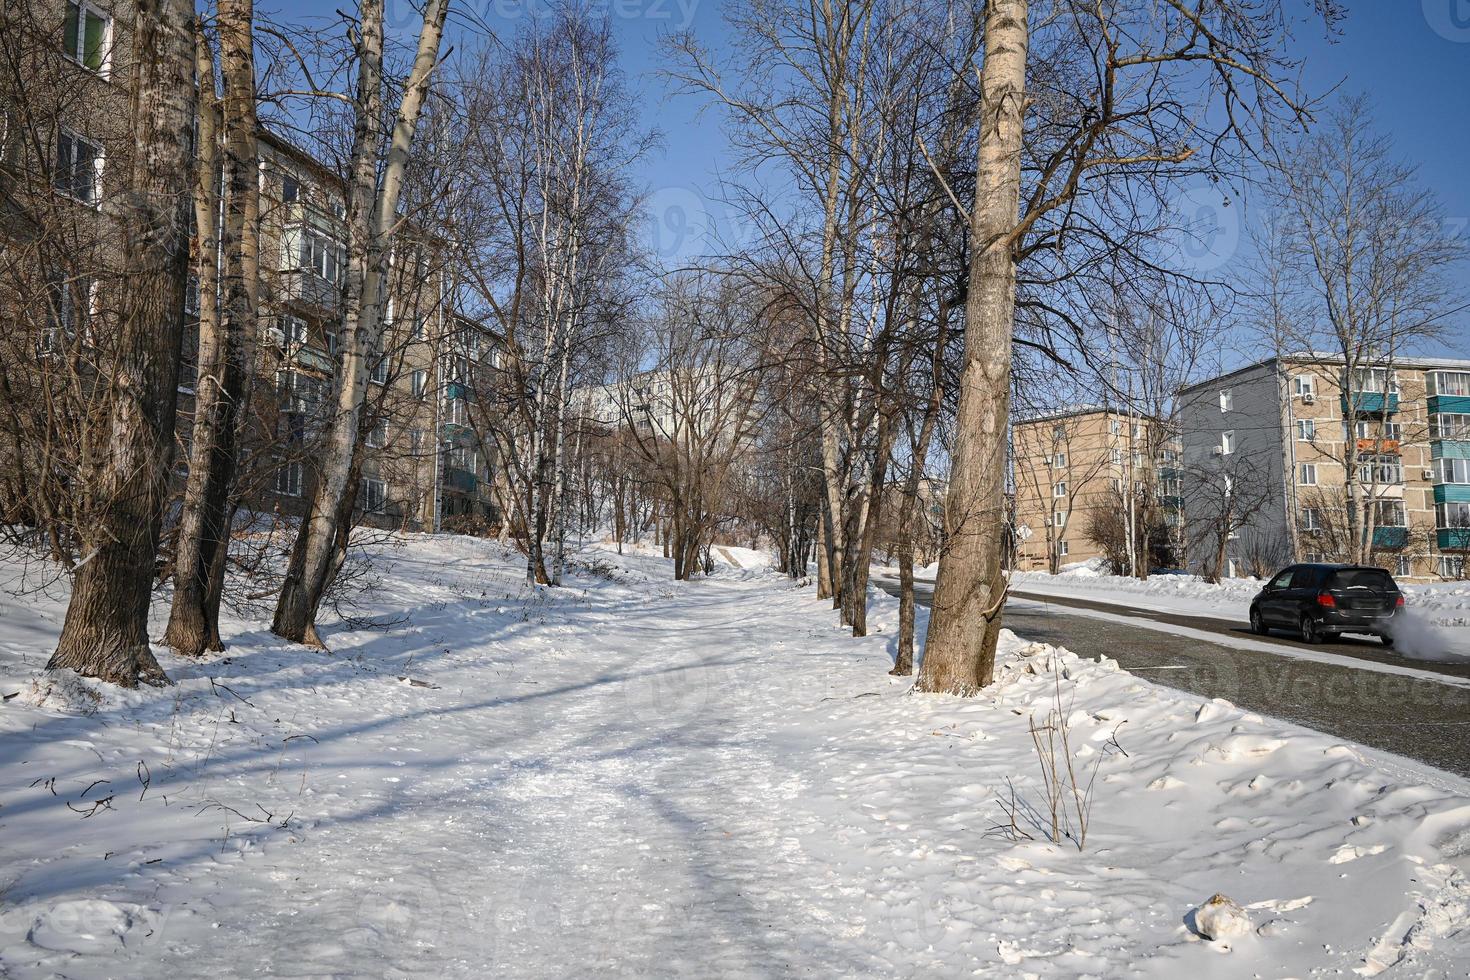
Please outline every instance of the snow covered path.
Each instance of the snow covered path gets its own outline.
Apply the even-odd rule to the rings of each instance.
[[[263,631],[236,634],[228,657],[196,665],[165,659],[177,688],[111,697],[85,715],[89,687],[28,691],[0,711],[0,975],[31,976],[938,976],[1299,975],[1323,967],[1418,974],[1469,967],[1470,784],[1427,769],[1385,775],[1349,745],[1148,684],[1114,668],[1011,640],[1000,691],[971,701],[913,696],[886,675],[887,635],[852,641],[811,595],[760,572],[727,570],[711,582],[671,583],[658,559],[599,555],[618,566],[613,583],[585,576],[575,588],[524,594],[514,567],[480,541],[416,539],[392,552],[378,611],[410,615],[410,626],[330,635],[334,656],[280,646]],[[1101,763],[1087,849],[1051,843],[1023,816],[1031,841],[997,829],[1009,779],[1028,807],[1041,803],[1027,721],[1049,709],[1061,689],[1077,764]],[[0,639],[0,693],[20,689],[61,609],[7,607]],[[1226,944],[1203,941],[1187,925],[1192,909],[1218,890],[1248,905],[1259,932]]]

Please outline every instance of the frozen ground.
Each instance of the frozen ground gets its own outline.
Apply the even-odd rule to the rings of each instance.
[[[374,611],[411,617],[394,632],[332,631],[330,656],[279,644],[256,624],[228,623],[229,654],[196,664],[160,655],[178,686],[125,694],[34,679],[60,624],[61,597],[0,605],[0,695],[18,694],[0,705],[0,976],[185,976],[1147,976],[1464,975],[1470,967],[1470,783],[1160,687],[1102,663],[1006,637],[1000,684],[975,700],[907,695],[907,684],[887,677],[893,604],[877,599],[875,637],[851,640],[812,595],[764,571],[749,551],[708,581],[674,584],[662,559],[591,551],[582,556],[613,577],[584,573],[566,590],[526,592],[513,561],[479,540],[417,537],[379,550],[386,578]],[[1029,725],[1059,704],[1069,727],[1067,754],[1084,780],[1098,767],[1085,849],[1052,841]],[[1213,943],[1196,935],[1194,911],[1217,891],[1245,906],[1245,932]],[[1013,829],[997,800],[1020,806]]]

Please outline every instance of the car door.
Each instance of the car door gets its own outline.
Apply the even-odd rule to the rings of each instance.
[[[1288,620],[1287,616],[1286,605],[1293,581],[1298,569],[1294,566],[1279,573],[1266,587],[1265,592],[1258,604],[1263,618],[1267,623],[1275,625],[1295,624],[1295,616]]]

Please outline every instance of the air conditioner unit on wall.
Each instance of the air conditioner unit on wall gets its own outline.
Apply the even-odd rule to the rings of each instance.
[[[1212,450],[1213,455],[1219,456],[1224,455],[1223,447],[1219,446],[1215,446]]]
[[[1425,481],[1432,481],[1434,478],[1434,469],[1426,468],[1421,471],[1421,478]]]
[[[1309,405],[1315,404],[1316,400],[1316,395],[1312,392],[1305,392],[1302,396],[1302,400],[1304,404]]]

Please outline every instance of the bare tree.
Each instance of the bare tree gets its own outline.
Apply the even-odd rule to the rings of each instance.
[[[1344,469],[1343,530],[1346,561],[1363,562],[1373,553],[1377,507],[1371,505],[1387,471],[1396,468],[1394,453],[1382,446],[1401,441],[1402,433],[1394,434],[1395,360],[1445,333],[1448,315],[1462,299],[1451,282],[1451,272],[1466,250],[1448,231],[1442,207],[1432,192],[1419,186],[1413,168],[1396,161],[1392,141],[1373,126],[1369,104],[1363,96],[1345,99],[1326,116],[1323,126],[1283,151],[1272,169],[1276,220],[1261,238],[1272,245],[1280,273],[1258,269],[1254,287],[1264,329],[1278,347],[1325,352],[1341,360],[1340,386],[1347,422],[1340,452],[1330,453]],[[1317,447],[1327,453],[1325,438]]]
[[[105,327],[119,338],[100,383],[107,385],[107,397],[87,436],[107,450],[84,465],[76,491],[87,520],[77,526],[83,557],[77,568],[66,618],[48,669],[67,669],[125,686],[167,682],[148,646],[147,625],[151,585],[174,447],[173,434],[189,252],[187,212],[192,169],[191,139],[196,110],[192,6],[175,0],[138,2],[133,32],[129,121],[135,147],[127,166],[123,192],[108,202],[122,254],[119,276],[100,291]]]
[[[1109,228],[1108,191],[1123,197],[1158,194],[1173,176],[1226,165],[1275,114],[1297,115],[1302,107],[1277,79],[1287,66],[1280,50],[1287,23],[1280,3],[1154,1],[1143,11],[1069,1],[1032,27],[1027,0],[992,0],[986,5],[977,187],[968,219],[973,245],[966,313],[966,366],[962,380],[947,510],[947,546],[941,560],[919,690],[971,694],[991,681],[1004,597],[1005,449],[1019,265],[1042,249],[1062,253],[1072,231],[1084,241],[1125,241],[1144,216],[1135,210],[1117,233]],[[1212,135],[1199,122],[1216,115],[1225,123]],[[1194,160],[1202,148],[1209,151],[1205,162]]]
[[[214,65],[201,35],[198,63],[202,106],[195,183],[195,219],[200,230],[197,263],[200,302],[199,355],[189,467],[176,549],[174,599],[164,642],[182,654],[197,655],[205,649],[223,650],[218,627],[219,596],[217,567],[224,562],[230,536],[231,498],[237,464],[237,432],[247,384],[249,342],[255,334],[259,284],[259,179],[252,0],[220,0],[218,16],[224,98],[215,99]],[[223,128],[223,227],[218,229],[217,140]]]
[[[297,537],[271,629],[286,639],[322,646],[314,624],[318,607],[342,559],[361,464],[360,439],[371,366],[383,353],[386,260],[400,220],[398,205],[413,140],[439,54],[449,0],[428,0],[415,55],[389,135],[383,132],[383,0],[363,0],[355,35],[358,77],[352,101],[354,120],[352,171],[347,198],[348,254],[342,330],[342,364],[335,383],[335,405],[330,434],[308,514]]]

